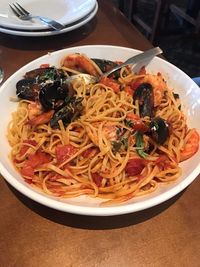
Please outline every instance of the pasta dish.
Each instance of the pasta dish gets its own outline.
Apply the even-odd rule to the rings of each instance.
[[[14,165],[25,181],[34,187],[50,195],[61,198],[70,198],[82,195],[103,199],[103,205],[123,202],[135,197],[151,193],[161,185],[177,180],[181,174],[180,162],[188,159],[196,153],[199,147],[199,135],[195,128],[190,129],[187,124],[187,119],[182,109],[181,102],[179,96],[173,89],[168,87],[167,83],[161,73],[149,74],[143,66],[138,73],[134,73],[129,65],[107,77],[102,73],[120,63],[99,59],[91,59],[84,55],[79,53],[66,55],[61,62],[59,67],[51,66],[45,64],[24,74],[24,78],[16,83],[16,94],[19,101],[17,110],[12,114],[12,119],[9,124],[7,135],[11,148],[10,157]],[[93,80],[85,80],[80,74],[87,73],[93,76]]]

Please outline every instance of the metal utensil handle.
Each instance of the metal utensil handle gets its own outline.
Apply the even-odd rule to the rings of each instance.
[[[109,71],[103,74],[103,76],[107,76],[119,69],[128,65],[132,65],[140,62],[150,57],[153,57],[162,53],[163,51],[158,47],[154,48],[153,48],[137,55],[130,58],[123,63],[115,67]]]
[[[65,26],[61,24],[56,21],[50,19],[46,17],[38,16],[33,16],[36,17],[46,24],[47,25],[48,25],[54,29],[56,30],[60,30],[64,28],[65,28]]]

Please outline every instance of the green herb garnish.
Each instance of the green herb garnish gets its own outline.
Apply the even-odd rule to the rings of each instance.
[[[50,80],[54,81],[56,78],[57,74],[55,70],[56,69],[49,69],[47,70],[43,73],[43,74],[38,77],[39,82],[43,82],[49,80]]]
[[[135,136],[136,136],[136,149],[139,156],[143,158],[145,158],[149,155],[144,151],[144,145],[143,134],[141,132],[137,132]]]
[[[123,137],[118,141],[114,141],[112,142],[113,150],[115,153],[120,151],[120,149],[124,148],[126,151],[128,148],[128,138]]]
[[[130,120],[124,119],[124,123],[126,127],[132,128],[134,123],[132,123],[134,122]]]
[[[112,143],[113,149],[116,154],[117,151],[118,153],[120,149],[122,145],[122,143],[121,142],[113,141]]]

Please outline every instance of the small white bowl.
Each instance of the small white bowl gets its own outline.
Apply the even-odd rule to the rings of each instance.
[[[26,196],[44,205],[61,211],[84,215],[103,216],[126,214],[146,209],[161,203],[173,197],[184,189],[197,177],[200,172],[200,150],[190,159],[180,164],[183,172],[182,176],[173,183],[166,185],[160,186],[158,190],[153,193],[146,196],[135,198],[119,205],[114,205],[107,207],[99,207],[100,200],[91,198],[87,196],[83,196],[69,199],[60,199],[38,192],[25,182],[21,176],[17,173],[8,157],[10,151],[10,147],[6,138],[7,126],[11,118],[11,113],[16,110],[17,104],[9,100],[11,96],[15,97],[15,86],[17,81],[28,71],[39,67],[41,64],[48,63],[52,65],[59,66],[60,61],[67,53],[84,53],[89,57],[123,61],[136,54],[142,51],[122,47],[101,45],[92,45],[90,46],[83,46],[60,50],[46,55],[35,60],[23,67],[15,73],[4,83],[0,89],[0,112],[1,116],[0,125],[0,171],[3,177],[16,189]],[[156,57],[149,62],[145,62],[147,71],[153,73],[161,72],[167,81],[168,85],[181,96],[182,107],[188,118],[188,124],[190,128],[195,127],[200,134],[200,125],[199,121],[200,113],[200,90],[193,80],[178,68],[161,58]]]

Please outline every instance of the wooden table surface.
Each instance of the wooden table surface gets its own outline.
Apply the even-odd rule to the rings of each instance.
[[[200,175],[185,191],[170,200],[162,204],[144,211],[120,216],[103,217],[81,216],[60,212],[43,206],[22,195],[6,183],[4,179],[0,179],[0,267],[7,267],[61,267],[87,267],[96,266],[105,267],[154,266],[177,267],[199,266],[200,248],[200,196],[199,192],[200,180]],[[79,29],[60,35],[48,37],[23,37],[0,34],[0,64],[4,69],[7,78],[21,67],[32,60],[49,52],[73,46],[89,44],[105,44],[125,46],[143,50],[150,48],[151,44],[138,32],[108,0],[99,0],[99,9],[95,18]]]

